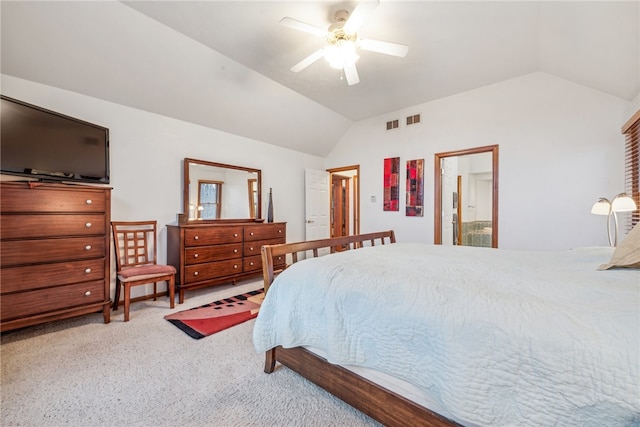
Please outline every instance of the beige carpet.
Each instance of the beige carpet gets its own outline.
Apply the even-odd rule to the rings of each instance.
[[[187,293],[185,303],[169,309],[167,298],[132,304],[130,321],[124,324],[122,310],[112,313],[111,324],[102,324],[102,314],[94,314],[32,327],[3,334],[0,348],[1,366],[1,426],[319,426],[378,426],[374,421],[285,368],[280,366],[273,374],[263,374],[263,354],[257,354],[252,345],[253,320],[200,340],[192,339],[162,317],[167,314],[260,288],[262,281],[251,281],[234,286],[226,285]]]

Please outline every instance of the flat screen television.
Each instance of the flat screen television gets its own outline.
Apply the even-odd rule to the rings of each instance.
[[[17,175],[45,181],[91,182],[92,183],[109,184],[109,129],[4,96],[0,96],[0,173]]]

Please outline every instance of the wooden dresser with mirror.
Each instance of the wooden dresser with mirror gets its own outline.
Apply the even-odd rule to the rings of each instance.
[[[226,283],[234,283],[239,280],[262,275],[261,245],[286,243],[286,222],[264,223],[262,219],[261,171],[256,169],[186,158],[184,162],[183,221],[167,226],[167,263],[177,268],[176,283],[180,304],[184,301],[185,291]],[[286,263],[283,257],[280,265]]]

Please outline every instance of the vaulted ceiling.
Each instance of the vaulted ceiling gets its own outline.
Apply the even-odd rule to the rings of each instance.
[[[382,0],[358,32],[360,37],[410,45],[409,53],[404,59],[361,50],[357,65],[361,83],[350,87],[338,72],[321,59],[297,74],[289,68],[323,46],[324,39],[280,25],[279,19],[288,16],[325,29],[333,22],[336,10],[353,11],[356,1],[145,1],[69,2],[1,1],[1,73],[6,74],[320,156],[326,156],[353,122],[534,72],[541,71],[629,101],[640,92],[640,2],[636,1],[414,1]]]

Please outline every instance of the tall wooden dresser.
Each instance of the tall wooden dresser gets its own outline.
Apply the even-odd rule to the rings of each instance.
[[[177,288],[179,292],[179,302],[183,303],[185,290],[232,282],[262,274],[261,246],[269,244],[286,243],[286,223],[259,223],[251,221],[244,222],[168,225],[167,252],[167,262],[177,269]],[[286,264],[283,257],[279,265]]]
[[[0,188],[0,329],[4,331],[75,316],[102,311],[105,324],[110,322],[110,188],[82,185],[48,184],[33,182],[2,182]]]

